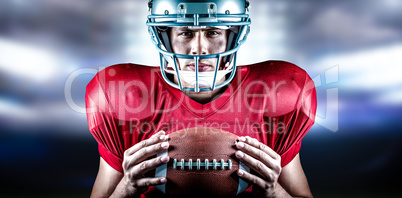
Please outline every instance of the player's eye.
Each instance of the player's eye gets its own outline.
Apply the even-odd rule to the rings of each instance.
[[[193,36],[193,32],[187,31],[189,32],[180,32],[179,34],[180,36],[189,37]]]
[[[212,31],[208,31],[207,34],[209,36],[215,36],[220,34],[220,32],[219,31],[211,30]]]

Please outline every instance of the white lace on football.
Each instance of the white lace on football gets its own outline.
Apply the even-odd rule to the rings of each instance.
[[[224,170],[226,166],[229,169],[227,170],[231,170],[232,166],[232,162],[229,158],[227,162],[225,162],[222,158],[218,163],[216,159],[213,159],[212,162],[208,162],[210,161],[207,159],[203,162],[199,159],[198,158],[196,162],[193,162],[190,158],[187,162],[183,159],[182,158],[179,162],[177,159],[174,159],[173,162],[173,168],[176,169],[177,169],[179,166],[181,170],[184,170],[186,166],[190,170],[192,170],[193,167],[196,167],[197,170],[200,170],[202,166],[203,167],[207,170],[210,168],[208,167],[212,167],[213,170],[216,170],[219,166],[220,168],[220,170]]]

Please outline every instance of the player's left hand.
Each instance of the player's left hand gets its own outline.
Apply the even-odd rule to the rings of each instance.
[[[239,137],[236,146],[239,149],[236,153],[236,157],[257,173],[258,175],[253,174],[239,169],[237,173],[240,177],[252,183],[253,185],[253,194],[259,197],[275,197],[278,178],[282,170],[281,165],[281,157],[277,153],[267,146],[255,139],[248,136],[243,137]]]

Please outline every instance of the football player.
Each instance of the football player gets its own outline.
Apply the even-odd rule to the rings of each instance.
[[[269,61],[243,66],[235,65],[238,48],[245,42],[250,30],[249,26],[251,22],[248,15],[249,4],[248,0],[150,0],[148,4],[150,11],[147,24],[151,38],[160,54],[160,67],[153,67],[134,64],[122,64],[111,66],[99,72],[87,86],[86,101],[89,129],[98,143],[100,158],[99,171],[90,197],[129,197],[133,196],[152,197],[164,196],[154,186],[168,182],[165,177],[150,177],[145,174],[170,160],[168,156],[154,157],[170,147],[167,141],[169,133],[186,128],[197,127],[212,127],[235,133],[238,137],[236,157],[254,171],[237,170],[238,176],[253,185],[237,196],[248,197],[312,197],[306,177],[301,166],[299,154],[302,139],[314,122],[316,107],[316,94],[313,82],[306,72],[297,66],[283,61]]]

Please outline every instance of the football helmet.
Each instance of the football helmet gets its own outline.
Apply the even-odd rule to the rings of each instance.
[[[214,90],[223,87],[232,81],[236,72],[236,58],[238,49],[245,41],[250,30],[249,26],[251,22],[248,14],[249,0],[151,0],[147,3],[150,10],[147,22],[148,30],[151,36],[152,41],[160,55],[160,62],[161,72],[164,79],[168,84],[178,89],[197,92]],[[193,28],[201,28],[211,26],[229,30],[226,51],[221,53],[201,55],[179,54],[173,52],[169,39],[168,28],[177,26],[187,26]],[[199,72],[198,65],[201,59],[216,59],[215,71]],[[178,66],[177,59],[193,59],[195,63],[195,71],[181,71]],[[173,82],[168,78],[167,74],[176,74],[178,78],[178,83]],[[229,77],[223,82],[219,84],[215,83],[230,73]],[[183,87],[183,80],[192,87]],[[225,64],[224,69],[219,71],[220,64]]]

